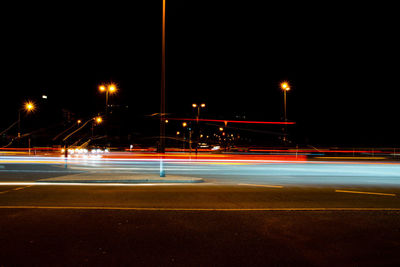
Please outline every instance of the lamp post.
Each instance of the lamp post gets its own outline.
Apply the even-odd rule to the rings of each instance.
[[[287,82],[283,82],[282,84],[281,82],[281,89],[283,90],[284,94],[284,121],[287,122],[287,118],[286,103],[286,95],[287,91],[291,90],[290,89],[289,84]]]
[[[35,108],[34,102],[28,101],[26,103],[25,101],[23,108],[20,108],[18,111],[18,138],[20,138],[21,134],[21,111],[24,110],[28,113],[33,111]]]
[[[200,108],[205,108],[206,104],[203,103],[199,105],[193,102],[192,107],[196,109],[197,108],[196,125],[196,130],[197,132],[196,137],[197,141],[200,140],[200,131],[199,124],[200,112]],[[198,142],[196,142],[195,145],[195,152],[197,156],[198,148]]]
[[[97,124],[97,125],[101,124],[103,120],[102,117],[99,116],[92,119],[92,129],[91,127],[92,133],[92,139],[94,135],[94,125]]]
[[[200,108],[205,108],[206,105],[203,103],[199,105],[195,103],[193,103],[192,106],[193,108],[197,108],[197,114],[196,118],[197,122],[198,122],[200,115]]]
[[[114,94],[117,90],[116,85],[112,83],[111,84],[105,85],[100,85],[99,87],[99,91],[101,92],[105,92],[106,94],[106,103],[105,112],[107,116],[108,110],[108,102],[109,94]]]
[[[186,146],[186,127],[189,125],[185,122],[183,122],[182,125],[183,129],[184,127],[183,134],[183,146],[184,144],[183,148],[185,151]],[[189,151],[191,151],[191,130],[189,127]]]
[[[287,122],[287,106],[286,102],[287,96],[286,98],[287,91],[291,90],[289,85],[288,82],[282,82],[281,85],[281,89],[283,90],[284,96],[284,122]],[[284,140],[286,143],[287,139],[287,126],[285,123],[284,130]]]
[[[166,51],[165,46],[166,40],[165,36],[166,12],[166,0],[163,0],[162,5],[162,48],[161,71],[161,90],[160,94],[161,98],[160,105],[160,139],[159,143],[160,163],[160,177],[165,177],[165,172],[163,159],[165,154],[165,111],[166,113],[165,104],[165,84],[166,86],[165,77],[165,66],[166,56],[165,58]]]

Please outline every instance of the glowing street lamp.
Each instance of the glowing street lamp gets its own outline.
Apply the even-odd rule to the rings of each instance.
[[[282,82],[281,85],[281,89],[283,90],[284,96],[284,121],[287,122],[287,112],[286,95],[287,91],[291,90],[289,85],[288,82]],[[287,136],[286,138],[287,132],[287,125],[285,125],[284,130],[284,139],[285,143],[287,140]]]
[[[197,108],[196,124],[197,128],[196,126],[197,130],[196,128],[197,133],[196,135],[200,136],[199,117],[200,119],[200,110],[201,108],[205,108],[206,104],[204,103],[199,104],[201,105],[194,103],[192,105],[193,108]],[[197,144],[195,149],[196,151],[196,155],[197,153]],[[197,138],[199,139],[202,137]]]
[[[112,83],[111,84],[105,85],[100,85],[99,87],[99,91],[101,92],[105,92],[106,94],[106,114],[107,116],[108,106],[108,102],[109,94],[113,94],[116,93],[117,89],[116,85]]]
[[[98,117],[94,117],[91,121],[92,121],[91,129],[92,135],[92,139],[94,135],[94,128],[95,124],[96,126],[102,123],[103,120],[101,116],[96,116]]]
[[[114,84],[110,84],[108,88],[108,90],[111,94],[112,93],[116,92],[116,86]]]
[[[282,82],[281,85],[281,89],[283,90],[284,94],[284,118],[285,122],[287,122],[287,118],[286,103],[286,92],[290,90],[290,86],[289,86],[288,82]]]
[[[193,103],[192,106],[193,108],[197,108],[197,116],[196,118],[198,122],[200,115],[200,108],[205,108],[206,104],[203,103],[199,105],[195,103]]]
[[[29,102],[31,101],[25,103],[25,110],[28,112],[30,112],[34,110],[35,108],[34,104],[32,103],[34,102]]]
[[[281,84],[281,88],[284,90],[290,90],[289,84],[286,82],[282,82]]]
[[[21,119],[21,111],[24,110],[28,113],[33,112],[35,110],[35,106],[33,102],[32,101],[28,101],[24,103],[23,108],[19,109],[18,112],[18,139],[21,135],[21,129],[20,125]]]

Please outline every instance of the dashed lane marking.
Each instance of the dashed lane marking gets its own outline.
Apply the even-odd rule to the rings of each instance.
[[[32,186],[33,185],[29,185],[21,187],[11,189],[4,191],[0,191],[0,195],[1,194],[9,193],[9,192],[21,190]]]
[[[356,191],[346,190],[335,190],[335,192],[342,193],[346,193],[363,194],[375,195],[390,196],[396,196],[396,194],[388,193],[369,192]]]

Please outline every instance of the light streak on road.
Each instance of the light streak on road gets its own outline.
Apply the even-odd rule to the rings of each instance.
[[[123,207],[111,206],[107,207],[103,206],[50,206],[16,205],[11,206],[0,206],[0,209],[45,209],[68,210],[112,210],[145,211],[193,211],[216,212],[224,211],[229,212],[238,212],[261,211],[296,211],[305,212],[338,211],[359,211],[363,212],[378,211],[400,211],[400,208],[365,208],[351,207],[347,208],[337,207],[319,207],[315,208],[311,207],[297,208],[175,208],[171,207],[167,208],[159,207]]]
[[[103,186],[105,187],[109,186],[122,187],[138,187],[145,186],[143,187],[152,186],[173,186],[182,185],[182,183],[110,183],[95,183],[61,182],[0,182],[0,186],[24,186],[28,187],[37,186],[84,186],[99,187]],[[208,183],[194,184],[189,183],[185,183],[184,186],[190,186],[194,185],[198,186],[200,185],[204,185],[208,186],[213,184]],[[0,192],[1,193],[7,193],[12,191],[16,191],[18,189],[12,189],[6,191]]]
[[[203,155],[197,158],[176,157],[167,153],[165,160],[165,167],[167,175],[178,175],[205,179],[217,183],[271,185],[307,185],[311,184],[328,185],[371,185],[400,186],[400,166],[399,162],[359,161],[316,161],[271,159],[274,157],[257,157],[242,155]],[[129,157],[124,153],[121,158],[116,154],[110,153],[110,157],[83,158],[79,156],[68,158],[68,168],[64,168],[65,159],[60,157],[26,156],[0,156],[0,180],[5,181],[12,181],[9,174],[15,174],[11,177],[19,177],[18,173],[27,175],[31,173],[39,177],[41,173],[60,173],[57,175],[68,175],[81,172],[100,173],[106,172],[127,175],[154,174],[159,171],[159,159],[154,157],[155,153],[145,158],[142,153]]]

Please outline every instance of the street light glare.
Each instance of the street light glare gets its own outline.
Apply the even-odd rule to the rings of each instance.
[[[287,91],[290,90],[289,84],[287,82],[283,82],[282,84],[281,82],[281,87],[282,89]]]
[[[109,85],[108,91],[111,93],[113,93],[117,90],[115,85],[114,84],[110,84],[112,85]]]
[[[106,92],[104,91],[111,93],[115,93],[117,90],[117,88],[115,84],[109,84],[108,86],[104,85],[100,85],[99,88],[99,90],[102,92]]]
[[[34,102],[29,102],[31,101],[25,103],[25,110],[29,112],[34,110],[35,108],[34,104],[32,103]]]
[[[200,103],[200,107],[198,104],[194,103],[192,105],[193,108],[199,107],[203,108],[207,105],[203,103],[201,105]]]

